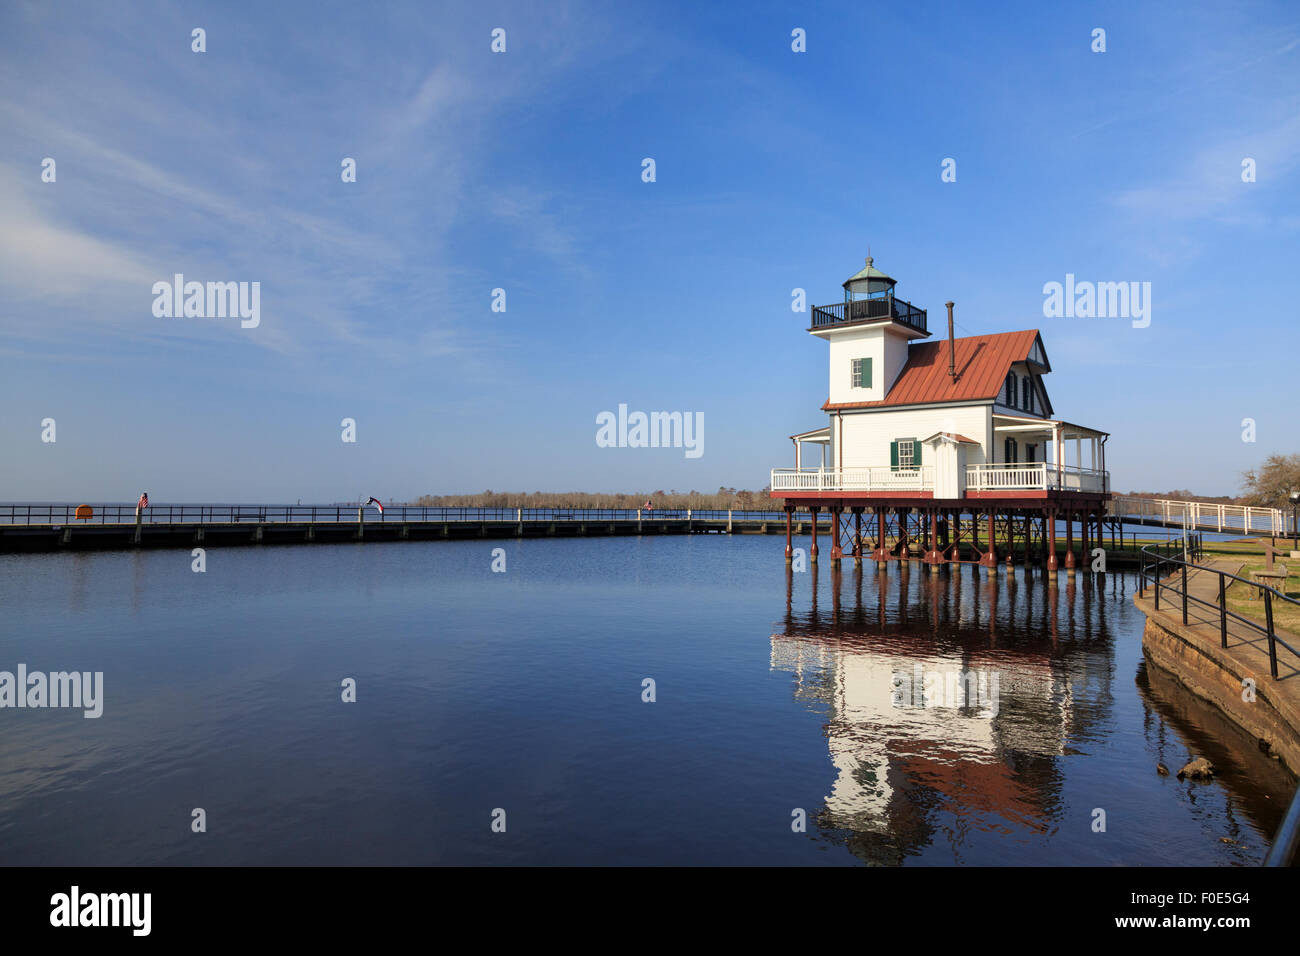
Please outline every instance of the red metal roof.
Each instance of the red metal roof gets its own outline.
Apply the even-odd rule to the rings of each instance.
[[[948,344],[947,340],[914,343],[909,346],[908,358],[899,376],[884,399],[875,401],[831,404],[828,400],[822,410],[850,409],[912,404],[987,400],[996,398],[1003,386],[1013,363],[1026,360],[1040,333],[1036,329],[1019,331],[967,337],[954,339],[956,381],[950,378],[948,372]]]

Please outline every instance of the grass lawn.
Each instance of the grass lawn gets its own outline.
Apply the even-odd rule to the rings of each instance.
[[[1215,542],[1204,545],[1204,557],[1236,557],[1244,562],[1243,569],[1237,574],[1248,579],[1251,571],[1264,569],[1266,562],[1261,544],[1253,542]],[[1264,623],[1265,619],[1264,601],[1258,597],[1252,600],[1247,598],[1248,586],[1239,582],[1233,582],[1227,592],[1226,598],[1230,610]],[[1283,553],[1275,558],[1275,565],[1286,565],[1289,577],[1275,589],[1300,602],[1300,559],[1288,558],[1291,542],[1278,538],[1278,545]],[[1300,606],[1275,600],[1273,606],[1274,626],[1300,635]]]

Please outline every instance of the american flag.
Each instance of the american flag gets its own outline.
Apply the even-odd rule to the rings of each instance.
[[[372,496],[367,500],[367,505],[374,504],[382,514],[384,509],[382,503],[377,499]]]
[[[149,506],[149,502],[147,492],[143,492],[140,497],[137,504],[137,511],[141,510]]]

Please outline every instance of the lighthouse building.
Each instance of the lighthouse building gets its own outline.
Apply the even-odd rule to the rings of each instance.
[[[1110,490],[1105,463],[1107,432],[1057,418],[1045,380],[1052,368],[1039,330],[1031,329],[955,338],[951,302],[947,303],[947,338],[933,339],[927,312],[895,295],[896,280],[879,271],[868,257],[864,268],[843,282],[843,302],[812,308],[809,333],[827,343],[829,377],[823,426],[792,436],[794,465],[771,471],[771,492],[788,510],[831,511],[837,523],[848,513],[860,526],[864,512],[878,518],[882,540],[888,515],[905,541],[911,517],[930,535],[934,525],[960,527],[962,515],[986,519],[991,530],[995,518],[1054,521],[1058,515],[1081,522],[1084,536],[1099,529]],[[860,556],[861,535],[851,539]],[[1066,567],[1073,566],[1072,544]]]

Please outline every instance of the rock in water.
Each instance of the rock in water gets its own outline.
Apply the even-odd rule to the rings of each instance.
[[[1199,757],[1185,765],[1177,774],[1179,779],[1186,777],[1194,779],[1208,779],[1214,775],[1213,765],[1205,758]]]

